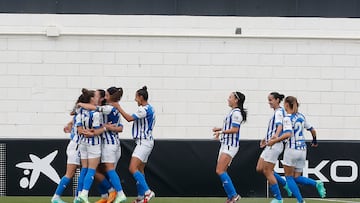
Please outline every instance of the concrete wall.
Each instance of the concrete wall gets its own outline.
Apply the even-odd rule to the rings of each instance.
[[[260,139],[265,135],[267,123],[272,112],[267,103],[267,94],[272,91],[297,96],[301,104],[300,109],[318,131],[319,139],[358,139],[360,116],[360,56],[360,19],[288,18],[210,17],[167,16],[127,16],[81,15],[8,14],[0,14],[0,96],[0,138],[68,138],[61,128],[72,118],[68,115],[82,87],[93,89],[110,87],[114,85],[123,87],[125,92],[122,102],[123,107],[130,113],[135,110],[134,94],[142,85],[147,85],[150,93],[150,102],[156,107],[157,119],[154,135],[160,139],[187,138],[212,139],[211,127],[222,125],[222,121],[228,110],[226,99],[231,92],[237,90],[244,92],[246,96],[246,106],[249,112],[248,122],[242,126],[241,135],[242,139]],[[126,124],[123,137],[130,138],[131,125]],[[242,35],[234,35],[237,27],[242,27]]]

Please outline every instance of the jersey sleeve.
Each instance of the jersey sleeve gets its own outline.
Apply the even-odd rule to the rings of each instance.
[[[243,119],[240,111],[234,111],[231,117],[232,121],[231,126],[233,127],[237,127],[239,128],[241,123]]]
[[[112,110],[114,107],[110,105],[105,105],[103,106],[99,106],[97,107],[97,111],[101,112],[105,115],[109,115],[112,111]]]
[[[305,117],[304,118],[304,128],[310,131],[311,130],[313,129],[313,126],[309,123]]]
[[[132,113],[132,117],[136,120],[143,118],[147,117],[146,116],[146,110],[143,106],[139,106],[137,111],[133,114]]]
[[[283,125],[284,116],[282,110],[280,109],[276,111],[275,114],[275,126],[278,127],[279,125]]]
[[[102,124],[100,113],[98,112],[94,112],[93,115],[93,119],[92,117],[93,121],[93,125],[92,127],[96,129],[101,127],[101,122]]]
[[[75,117],[75,125],[76,127],[83,126],[82,121],[81,111],[79,110]]]
[[[122,119],[120,115],[117,123],[117,127],[119,127],[123,126]]]
[[[293,132],[291,131],[293,131],[291,119],[290,117],[286,116],[283,120],[283,133]]]

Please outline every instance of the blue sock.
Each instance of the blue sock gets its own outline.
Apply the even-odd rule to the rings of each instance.
[[[76,189],[77,193],[75,196],[79,196],[77,195],[82,191],[84,183],[84,181],[88,168],[81,168],[79,178],[78,176],[78,180],[77,191]]]
[[[98,189],[101,195],[109,193],[108,192],[108,191],[111,187],[111,185],[109,181],[105,178],[99,183],[98,188]]]
[[[286,176],[286,180],[288,184],[288,186],[291,191],[296,198],[298,202],[303,202],[303,199],[299,189],[293,177],[291,176]]]
[[[111,170],[107,172],[108,175],[111,183],[113,187],[114,187],[117,192],[120,192],[122,189],[122,187],[119,176],[118,175],[115,170]]]
[[[300,176],[294,179],[296,183],[303,185],[310,185],[315,187],[316,185],[316,181],[310,178],[307,178],[303,176]]]
[[[237,194],[236,190],[235,189],[231,179],[227,173],[228,172],[225,172],[219,175],[219,176],[222,182],[225,192],[227,193],[228,199],[230,199]]]
[[[277,181],[280,185],[285,186],[286,184],[286,180],[281,177],[278,173],[274,172],[274,175]]]
[[[70,183],[71,179],[65,176],[63,176],[59,183],[55,192],[55,194],[61,196],[69,183]]]
[[[150,189],[149,188],[147,184],[144,176],[141,172],[137,171],[133,174],[134,179],[138,182],[136,183],[140,185],[138,187],[137,185],[138,191],[138,195],[143,196],[144,196],[146,191]]]
[[[279,200],[283,199],[282,198],[278,184],[273,184],[275,185],[271,185],[270,188],[273,194],[275,199]]]
[[[96,172],[96,170],[91,168],[88,168],[84,181],[84,184],[83,189],[86,190],[90,190],[92,184],[94,179],[94,176]]]

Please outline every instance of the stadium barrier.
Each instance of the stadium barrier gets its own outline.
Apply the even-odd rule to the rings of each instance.
[[[202,196],[207,197],[225,195],[219,179],[215,173],[215,169],[219,146],[219,142],[208,140],[157,140],[146,169],[146,177],[151,188],[156,192],[157,196],[184,197]],[[65,172],[66,166],[66,154],[67,140],[13,139],[0,139],[0,196],[50,196],[54,193],[57,183]],[[316,179],[322,179],[325,183],[328,197],[360,197],[359,189],[360,185],[358,167],[360,163],[360,156],[358,152],[360,141],[319,141],[319,148],[309,148],[307,165],[304,171],[304,175]],[[261,152],[258,141],[252,140],[242,140],[240,149],[229,170],[230,175],[238,192],[245,197],[265,197],[267,189],[265,177],[255,172],[257,160]],[[127,195],[136,196],[136,185],[128,169],[129,162],[135,143],[131,140],[121,140],[122,155],[117,167],[117,171],[121,179],[124,190]],[[308,187],[300,187],[304,197],[317,197],[316,189]],[[71,195],[76,184],[76,180],[72,186],[66,189],[65,195]],[[276,167],[276,171],[283,175],[281,161]],[[91,191],[91,195],[98,195],[95,183]]]

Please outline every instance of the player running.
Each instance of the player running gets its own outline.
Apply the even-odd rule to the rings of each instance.
[[[213,128],[212,130],[216,139],[220,139],[221,145],[219,152],[216,170],[217,175],[220,177],[222,184],[227,195],[226,203],[234,203],[241,198],[235,189],[231,179],[227,172],[227,169],[230,165],[232,160],[235,156],[239,149],[240,129],[241,123],[245,122],[247,118],[247,113],[243,106],[245,99],[245,95],[240,92],[232,92],[228,99],[228,104],[231,109],[229,113],[225,118],[224,123],[222,128]]]
[[[288,114],[284,119],[283,136],[270,140],[267,145],[272,146],[277,143],[283,140],[288,139],[286,143],[283,160],[283,164],[285,172],[286,179],[289,187],[293,194],[296,198],[299,203],[305,202],[296,183],[306,185],[310,185],[315,186],[320,196],[320,197],[324,198],[326,194],[326,191],[322,182],[301,176],[303,169],[305,166],[306,156],[306,152],[307,146],[306,146],[304,130],[305,128],[311,132],[313,139],[311,147],[317,147],[316,130],[307,122],[304,115],[298,112],[298,103],[296,97],[290,96],[285,98],[284,105],[285,109]]]
[[[291,196],[292,194],[285,181],[280,175],[274,172],[274,168],[279,156],[283,151],[285,145],[281,142],[276,143],[272,146],[266,146],[270,139],[274,139],[282,135],[283,125],[283,119],[285,115],[285,110],[279,105],[285,96],[276,92],[271,92],[268,96],[268,102],[270,106],[274,111],[274,112],[269,122],[266,136],[260,143],[261,148],[265,148],[259,158],[256,169],[259,173],[263,173],[267,179],[270,185],[270,189],[274,195],[274,199],[272,199],[271,203],[281,203],[283,202],[278,183],[280,183],[288,193],[288,196]]]
[[[136,146],[133,152],[130,163],[129,170],[133,175],[134,179],[136,180],[138,196],[134,201],[134,203],[146,203],[155,197],[155,193],[150,189],[145,179],[144,170],[146,164],[153,148],[154,144],[154,140],[152,134],[153,129],[155,124],[155,113],[154,109],[148,102],[148,94],[147,87],[145,86],[140,89],[136,91],[135,100],[138,104],[138,108],[136,112],[131,115],[125,112],[120,106],[117,102],[111,104],[117,108],[123,117],[129,122],[133,121],[132,135],[136,142]]]

